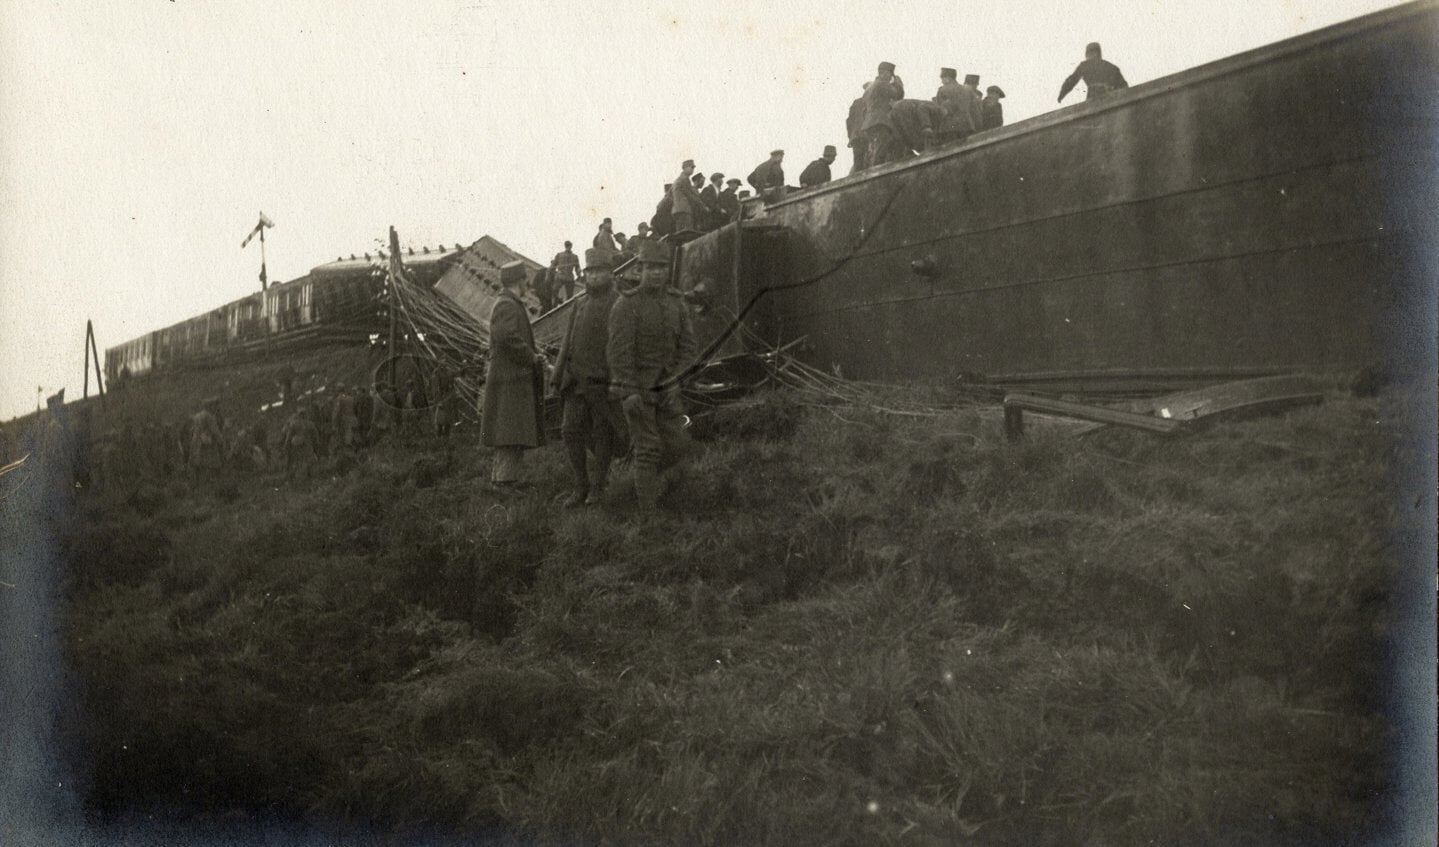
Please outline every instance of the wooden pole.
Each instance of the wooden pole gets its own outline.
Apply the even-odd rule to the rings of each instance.
[[[105,405],[105,390],[101,360],[93,330],[92,322],[87,319],[87,336],[90,350],[93,356],[97,387],[97,391],[101,399],[102,410]]]
[[[389,229],[389,303],[389,343],[388,347],[389,365],[389,374],[388,381],[392,390],[395,386],[397,355],[396,341],[397,331],[397,300],[396,289],[401,272],[398,234],[392,225]]]
[[[262,264],[261,268],[260,279],[262,286],[262,292],[266,291],[268,285],[267,272],[265,250],[265,227],[262,223],[259,227],[259,233],[260,247],[262,255]]]
[[[89,386],[91,348],[93,341],[93,333],[91,320],[87,320],[84,355],[84,379],[82,399],[87,399]]]

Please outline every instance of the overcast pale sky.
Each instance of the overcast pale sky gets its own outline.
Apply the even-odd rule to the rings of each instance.
[[[392,224],[411,246],[468,243],[488,233],[537,260],[546,260],[566,237],[583,246],[605,215],[626,233],[648,215],[683,158],[742,179],[773,147],[784,147],[791,181],[827,142],[843,147],[847,107],[881,60],[894,61],[911,97],[930,97],[946,64],[1004,88],[1009,123],[1055,109],[1058,85],[1096,39],[1133,85],[1389,6],[1389,0],[1110,0],[1009,3],[860,1],[650,3],[634,0],[546,4],[505,0],[299,0],[291,2],[0,0],[0,388],[0,421],[34,409],[37,390],[81,393],[85,320],[93,318],[101,349],[208,310],[258,289],[258,244],[239,246],[262,210],[276,222],[267,243],[270,279],[287,281],[336,256],[375,250]]]

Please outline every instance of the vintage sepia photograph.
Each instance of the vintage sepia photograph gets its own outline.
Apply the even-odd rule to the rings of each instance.
[[[1026,0],[1020,3],[415,0],[127,0],[0,0],[0,845],[1026,845],[1434,845],[1439,836],[1436,748],[1436,414],[1439,386],[1439,0]]]

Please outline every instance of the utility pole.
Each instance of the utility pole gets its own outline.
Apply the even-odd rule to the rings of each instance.
[[[105,404],[103,379],[100,359],[94,335],[92,321],[87,318],[85,350],[85,365],[84,372],[85,376],[83,397],[88,398],[89,381],[92,357],[93,358],[97,389],[103,410]]]
[[[397,295],[396,288],[402,271],[398,236],[395,228],[392,225],[389,229],[389,277],[388,281],[389,309],[389,343],[388,347],[389,365],[388,383],[393,390],[395,385],[397,358],[396,338],[397,332]]]

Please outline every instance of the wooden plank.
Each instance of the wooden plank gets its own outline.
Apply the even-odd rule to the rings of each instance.
[[[1097,405],[1024,394],[1008,394],[1004,400],[1006,434],[1012,439],[1019,437],[1023,431],[1023,411],[1031,411],[1080,419],[1100,423],[1126,426],[1160,434],[1172,434],[1184,428],[1184,423],[1179,420],[1125,411]]]

